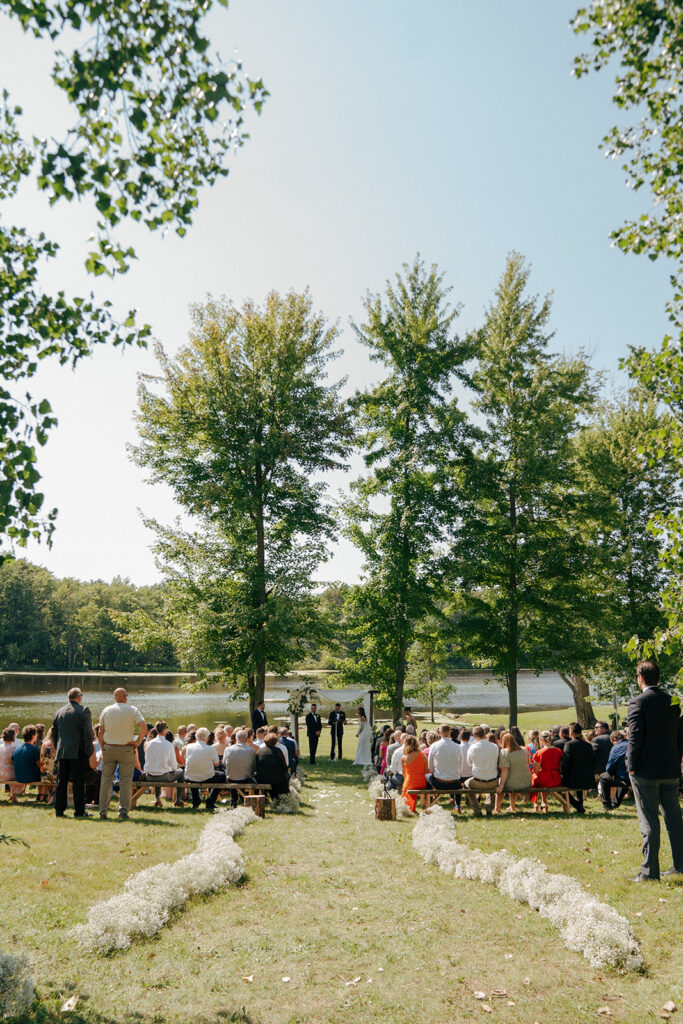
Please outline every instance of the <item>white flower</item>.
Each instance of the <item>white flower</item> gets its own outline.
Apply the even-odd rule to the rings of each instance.
[[[25,956],[16,957],[0,952],[0,1018],[18,1016],[29,1008],[34,996],[34,989],[29,970],[29,963]]]
[[[272,804],[272,808],[275,813],[284,814],[295,814],[299,812],[300,808],[300,801],[298,791],[294,788],[290,781],[290,790],[288,794],[283,794],[274,798]]]
[[[502,892],[516,900],[527,903],[558,928],[568,948],[582,953],[594,968],[615,967],[630,970],[637,969],[643,965],[642,955],[627,920],[613,908],[599,901],[586,892],[576,880],[566,875],[550,873],[539,861],[528,858],[516,859],[505,850],[488,854],[457,842],[454,818],[443,808],[436,805],[427,813],[421,814],[413,831],[413,845],[426,863],[438,865],[441,870],[461,878],[475,879],[497,886]]]
[[[180,908],[191,896],[212,891],[237,882],[245,873],[244,855],[232,838],[257,819],[251,808],[240,807],[233,810],[219,812],[209,820],[200,835],[195,850],[171,864],[161,863],[134,874],[124,884],[123,891],[107,900],[99,902],[92,907],[85,923],[75,927],[70,934],[87,950],[102,952],[128,947],[135,936],[151,937],[164,926],[172,913]]]

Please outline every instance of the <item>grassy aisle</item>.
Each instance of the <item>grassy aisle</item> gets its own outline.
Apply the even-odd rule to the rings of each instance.
[[[561,815],[457,821],[460,839],[488,850],[505,847],[517,854],[535,853],[551,869],[569,872],[631,919],[647,959],[648,974],[625,976],[592,970],[582,956],[566,951],[551,923],[481,883],[457,881],[423,865],[411,847],[412,822],[377,823],[358,769],[322,761],[308,776],[301,816],[274,816],[247,829],[237,841],[248,856],[248,874],[242,885],[193,903],[154,939],[107,958],[86,956],[64,941],[64,929],[83,917],[92,901],[115,893],[132,869],[178,856],[192,848],[205,816],[142,809],[131,823],[59,822],[36,809],[0,808],[0,829],[27,838],[31,849],[4,848],[0,870],[5,924],[1,949],[26,949],[47,1010],[31,1020],[61,1019],[92,1024],[241,1021],[256,1024],[386,1024],[444,1024],[495,1019],[513,1024],[565,1024],[606,1019],[630,1024],[654,1018],[665,1000],[683,1001],[683,968],[680,939],[683,892],[680,886],[630,886],[623,880],[638,867],[638,833],[632,808],[609,818],[600,813],[566,819]],[[58,1017],[59,1002],[77,992],[81,998],[75,1015]],[[490,1014],[474,996],[475,990],[487,993]]]

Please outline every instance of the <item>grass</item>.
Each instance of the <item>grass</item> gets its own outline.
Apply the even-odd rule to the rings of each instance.
[[[193,849],[206,815],[142,805],[129,823],[59,820],[41,807],[0,805],[0,831],[25,839],[31,846],[3,846],[0,867],[4,924],[2,949],[28,952],[41,1001],[25,1022],[86,1024],[242,1022],[246,1024],[427,1024],[456,1024],[487,1019],[514,1024],[557,1024],[606,1020],[634,1024],[654,1019],[665,1001],[683,1002],[683,961],[680,934],[683,887],[673,884],[632,886],[625,879],[639,868],[639,834],[632,806],[607,816],[594,800],[586,817],[526,814],[473,820],[466,811],[456,822],[460,839],[489,851],[504,847],[518,855],[537,855],[549,869],[567,872],[630,919],[647,960],[646,973],[625,976],[591,969],[581,955],[567,951],[550,922],[481,883],[458,881],[422,864],[411,845],[412,822],[378,823],[357,767],[324,760],[309,772],[300,816],[271,816],[247,829],[237,841],[248,856],[247,876],[240,885],[190,903],[156,938],[107,957],[85,955],[64,936],[69,927],[84,918],[91,903],[115,893],[131,872]],[[81,998],[74,1014],[60,1016],[61,1003],[75,993]],[[485,1013],[473,992],[486,991],[494,1012]],[[596,1015],[606,1005],[611,1015]]]

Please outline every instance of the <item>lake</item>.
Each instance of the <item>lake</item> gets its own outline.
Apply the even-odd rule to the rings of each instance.
[[[69,688],[77,685],[84,691],[84,699],[95,720],[103,708],[112,701],[112,692],[118,686],[125,686],[129,693],[129,701],[139,707],[149,722],[163,717],[174,732],[181,723],[213,728],[221,721],[235,725],[249,721],[247,702],[230,700],[227,693],[220,685],[195,693],[182,689],[181,684],[195,678],[186,674],[143,673],[0,673],[0,726],[4,727],[12,720],[22,724],[40,722],[50,724],[55,713],[64,702]],[[453,688],[448,700],[440,705],[456,713],[471,712],[504,712],[508,709],[507,691],[483,672],[463,671],[449,675]],[[537,675],[521,671],[518,685],[520,710],[572,706],[571,691],[554,671]],[[286,687],[297,687],[296,678],[283,679],[269,678],[267,682],[266,707],[270,720],[288,720]],[[336,699],[343,703],[347,713],[360,702],[363,691],[359,688],[344,691],[326,690],[322,684],[333,685],[334,674],[320,674],[319,704],[322,714],[330,710]],[[416,702],[411,702],[412,708],[420,708]]]

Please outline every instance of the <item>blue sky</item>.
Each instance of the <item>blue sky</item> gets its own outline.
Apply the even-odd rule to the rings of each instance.
[[[227,13],[220,7],[210,18],[211,36],[225,59],[237,51],[251,77],[262,77],[271,93],[261,117],[249,115],[251,138],[233,160],[230,177],[204,193],[194,227],[184,240],[130,231],[140,258],[133,270],[108,289],[120,310],[135,306],[171,354],[187,339],[188,305],[210,293],[260,300],[269,289],[310,288],[316,305],[341,326],[344,355],[331,370],[361,388],[378,375],[348,328],[349,318],[360,318],[363,293],[376,290],[417,252],[441,268],[461,309],[460,330],[478,326],[512,248],[524,254],[532,264],[531,290],[554,293],[555,348],[565,351],[588,350],[596,366],[607,370],[608,389],[623,381],[617,367],[629,344],[655,345],[666,331],[667,267],[624,255],[610,245],[609,232],[647,201],[624,188],[624,172],[597,149],[600,139],[617,117],[609,73],[576,80],[569,72],[582,42],[568,26],[576,4],[558,0],[480,0],[476,5],[458,0],[343,0],[233,0]],[[168,522],[177,512],[166,489],[149,487],[126,456],[126,444],[136,440],[132,417],[138,373],[155,370],[151,352],[101,351],[75,371],[47,367],[30,390],[48,395],[61,422],[39,460],[48,501],[61,509],[53,549],[32,545],[27,554],[59,575],[109,579],[117,573],[142,584],[158,578],[137,508]],[[45,134],[64,117],[64,106],[49,85],[49,48],[28,38],[0,15],[0,77],[26,109],[27,126]],[[28,189],[0,216],[44,230],[64,246],[60,261],[44,279],[77,292],[92,288],[81,267],[90,222],[87,210],[64,206],[51,211]],[[320,573],[321,578],[355,580],[360,565],[357,554],[343,543]],[[349,479],[335,477],[333,490]]]

